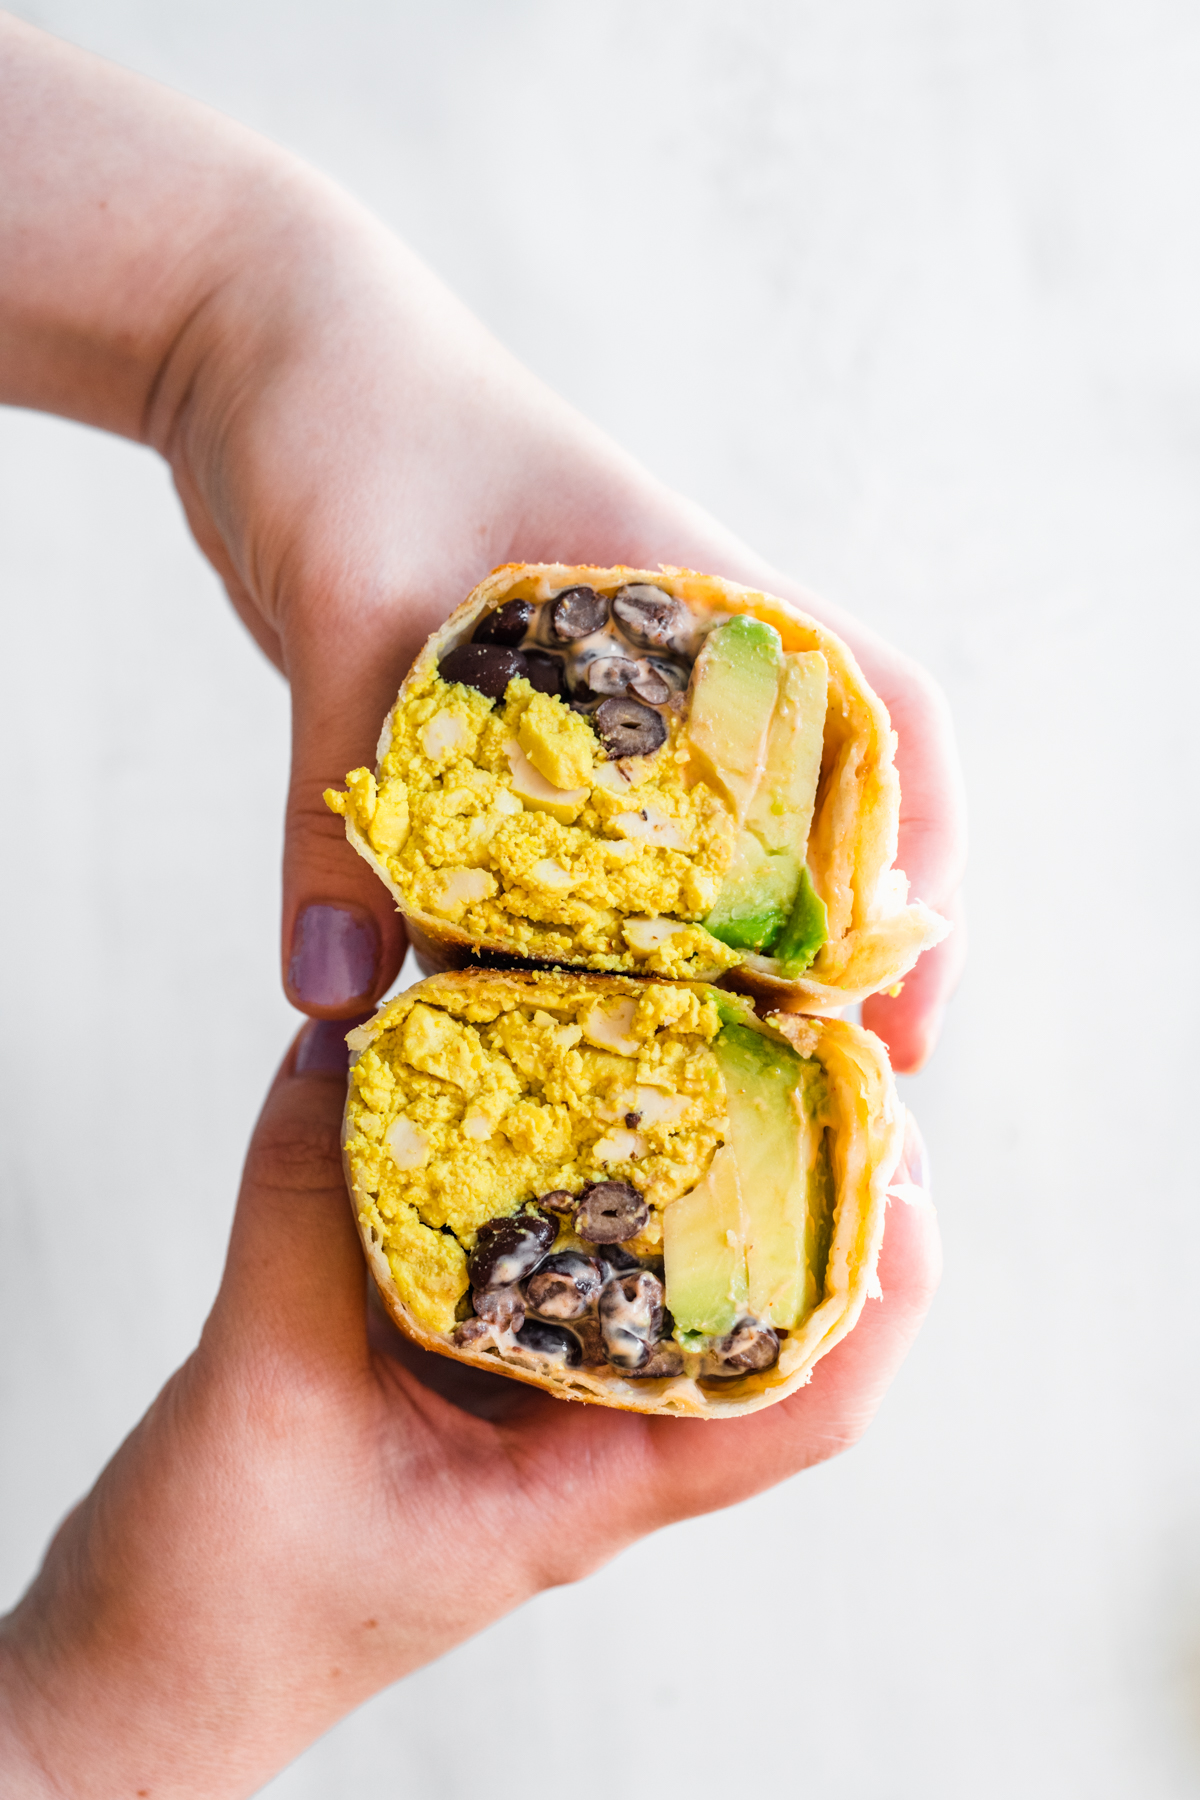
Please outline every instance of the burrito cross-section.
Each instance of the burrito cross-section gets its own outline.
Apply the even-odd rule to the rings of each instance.
[[[326,801],[345,818],[348,837],[391,889],[427,968],[461,966],[481,953],[538,965],[706,980],[725,978],[787,1010],[825,1014],[894,984],[948,927],[928,906],[907,902],[907,883],[895,863],[900,800],[889,717],[844,644],[816,621],[761,593],[689,571],[514,564],[489,576],[423,648],[383,726],[376,769],[356,768]]]
[[[788,1395],[855,1322],[873,1282],[887,1190],[900,1158],[903,1118],[882,1044],[846,1022],[779,1012],[757,1017],[748,999],[704,983],[565,972],[470,970],[436,974],[387,1004],[349,1037],[353,1056],[343,1136],[347,1173],[362,1240],[378,1287],[397,1326],[422,1347],[532,1383],[560,1396],[640,1411],[713,1418],[748,1412]]]

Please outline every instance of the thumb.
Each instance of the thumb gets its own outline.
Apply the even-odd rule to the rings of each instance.
[[[373,769],[379,730],[407,665],[407,657],[390,647],[382,654],[363,645],[333,653],[326,638],[287,662],[293,701],[292,767],[286,817],[282,935],[283,984],[290,1002],[300,1010],[320,1019],[343,1019],[369,1009],[397,977],[406,946],[403,924],[387,888],[347,841],[343,823],[323,802],[325,788],[341,785],[348,770],[364,765]]]
[[[339,1360],[362,1361],[367,1355],[364,1267],[343,1172],[340,1141],[348,1061],[343,1022],[308,1022],[289,1050],[267,1096],[249,1146],[220,1290],[204,1334],[208,1342],[259,1359],[315,1360],[325,1369]]]

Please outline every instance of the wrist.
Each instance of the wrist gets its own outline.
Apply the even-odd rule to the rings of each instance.
[[[222,116],[10,18],[0,18],[0,257],[6,273],[0,296],[0,399],[11,404],[59,413],[133,438],[142,439],[161,371],[188,322],[227,281],[270,211],[270,196],[314,178],[288,155]]]
[[[267,1607],[256,1613],[253,1589],[224,1580],[211,1539],[197,1529],[190,1509],[204,1478],[169,1418],[179,1400],[164,1405],[169,1388],[117,1454],[92,1492],[61,1526],[30,1589],[0,1627],[0,1761],[5,1799],[40,1800],[42,1795],[97,1800],[145,1791],[159,1800],[221,1800],[250,1793],[294,1755],[327,1721],[310,1725],[271,1656],[276,1621]],[[179,1483],[163,1480],[162,1465],[181,1467]]]

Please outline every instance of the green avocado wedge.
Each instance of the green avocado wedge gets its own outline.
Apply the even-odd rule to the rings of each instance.
[[[825,903],[816,892],[806,866],[801,874],[799,887],[790,917],[773,950],[784,979],[795,980],[811,963],[828,936],[828,913]]]
[[[791,653],[782,658],[761,776],[747,807],[744,827],[738,833],[735,854],[713,909],[704,921],[706,929],[732,949],[771,954],[789,927],[804,887],[804,857],[812,822],[821,764],[828,685],[828,665],[822,652]],[[812,908],[806,904],[801,917],[808,923]]]
[[[829,678],[828,664],[823,652],[792,652],[782,658],[775,707],[770,724],[763,773],[744,820],[771,854],[788,853],[801,865],[811,830],[822,759]]]
[[[686,733],[691,749],[712,781],[727,794],[740,823],[758,788],[767,755],[767,738],[775,708],[783,655],[780,634],[769,625],[743,614],[710,631],[694,667]]]
[[[800,1057],[791,1047],[743,1022],[745,1015],[730,1007],[713,1046],[726,1086],[730,1135],[696,1188],[667,1207],[664,1218],[665,1297],[682,1341],[725,1334],[745,1315],[791,1331],[807,1317],[821,1297],[833,1213],[832,1181],[825,1136],[828,1108],[827,1082],[818,1062]]]
[[[693,1190],[672,1202],[663,1215],[663,1241],[667,1305],[675,1321],[677,1335],[723,1336],[746,1311],[748,1290],[746,1254],[747,1230],[735,1153],[728,1145],[717,1148],[706,1174]]]
[[[770,854],[751,830],[739,832],[736,857],[723,883],[716,905],[704,922],[706,930],[731,948],[765,953],[777,941],[793,910],[801,879],[801,868],[792,853]]]
[[[747,1302],[749,1315],[790,1331],[811,1311],[819,1296],[824,1263],[818,1264],[819,1232],[813,1211],[824,1212],[822,1196],[813,1190],[824,1145],[823,1115],[827,1108],[825,1075],[814,1061],[803,1059],[788,1045],[746,1026],[728,1025],[713,1044],[726,1084],[731,1146],[736,1160],[747,1230]]]

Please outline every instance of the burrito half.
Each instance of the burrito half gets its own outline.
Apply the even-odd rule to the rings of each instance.
[[[890,720],[845,645],[827,629],[779,600],[720,579],[684,571],[512,564],[484,581],[422,649],[382,730],[376,770],[356,769],[325,800],[344,817],[349,839],[391,889],[427,970],[465,965],[473,956],[641,975],[724,980],[787,1010],[826,1014],[896,983],[949,926],[926,906],[907,903],[906,877],[895,868],[900,797]]]
[[[353,1055],[343,1136],[347,1176],[362,1240],[381,1296],[400,1330],[425,1349],[576,1399],[642,1412],[721,1419],[783,1399],[807,1380],[814,1364],[854,1326],[873,1283],[887,1190],[900,1156],[904,1120],[882,1045],[873,1035],[844,1022],[776,1013],[760,1019],[746,998],[702,983],[566,973],[476,970],[439,974],[414,986],[349,1035]]]

